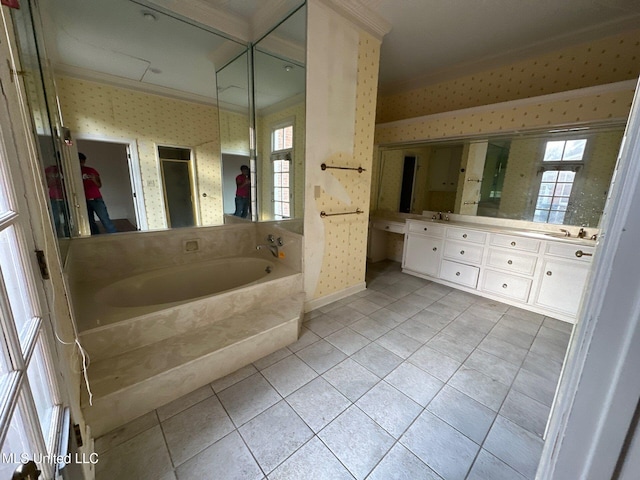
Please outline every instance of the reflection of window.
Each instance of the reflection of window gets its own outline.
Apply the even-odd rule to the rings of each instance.
[[[283,127],[277,128],[273,130],[273,141],[272,150],[273,152],[291,149],[293,145],[293,125],[288,125]]]
[[[293,139],[293,124],[288,124],[274,129],[272,133],[272,152],[271,157],[273,168],[273,194],[274,218],[278,220],[292,217],[291,204],[292,155]]]
[[[563,224],[569,205],[572,190],[576,175],[582,165],[587,139],[578,139],[574,140],[547,141],[542,166],[538,172],[543,174],[537,198],[533,221],[545,223]]]
[[[587,141],[586,139],[576,139],[578,140],[552,141],[547,142],[543,162],[582,161]]]

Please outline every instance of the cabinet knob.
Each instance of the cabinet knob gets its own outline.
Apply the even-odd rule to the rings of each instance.
[[[502,285],[502,288],[506,289],[507,287],[508,289],[508,285],[506,283]]]
[[[547,271],[546,274],[548,276],[552,276],[552,272],[551,271]]]
[[[465,251],[463,250],[461,250],[460,253],[462,255],[464,255]]]
[[[428,230],[427,227],[424,227],[423,230],[426,231]]]
[[[511,244],[511,246],[516,246],[516,242],[514,241],[512,241]]]
[[[467,238],[467,234],[466,233],[461,236],[466,239]]]
[[[433,250],[434,252],[437,251],[437,247],[433,247]]]
[[[510,266],[511,264],[512,266],[513,262],[512,260],[508,260],[507,262]]]
[[[593,256],[593,254],[591,253],[586,253],[581,250],[579,250],[575,252],[575,256],[579,258],[583,256]]]
[[[456,272],[456,276],[460,276],[462,274],[460,272]]]

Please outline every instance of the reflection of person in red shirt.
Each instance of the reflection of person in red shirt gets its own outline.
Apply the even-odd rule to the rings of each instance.
[[[100,190],[102,185],[99,172],[91,167],[85,166],[86,156],[82,153],[78,153],[79,157],[88,213],[88,218],[92,235],[100,233],[95,220],[94,213],[97,215],[103,226],[108,233],[118,232],[109,217],[106,205],[103,200]]]
[[[66,219],[64,215],[65,209],[64,191],[63,189],[62,176],[58,164],[48,166],[45,170],[45,173],[48,189],[51,206],[51,211],[57,236],[60,237],[69,237],[69,231]]]
[[[235,201],[236,207],[234,215],[243,218],[247,218],[250,207],[250,171],[248,166],[242,164],[241,169],[241,174],[236,177],[236,185],[237,185]]]

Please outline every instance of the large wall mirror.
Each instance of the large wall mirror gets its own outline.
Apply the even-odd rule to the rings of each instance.
[[[89,235],[87,211],[82,202],[83,190],[78,151],[87,156],[86,165],[98,171],[102,182],[100,190],[118,232],[222,224],[234,215],[235,178],[240,171],[239,166],[248,162],[252,168],[253,220],[275,220],[272,205],[262,202],[263,192],[274,189],[262,179],[262,155],[251,156],[250,141],[251,52],[249,43],[240,42],[207,26],[158,8],[155,3],[129,0],[57,0],[41,4],[26,2],[43,22],[25,26],[20,53],[25,60],[35,59],[33,86],[27,86],[38,129],[43,170],[54,166],[65,190],[72,190],[62,203],[61,213],[54,215],[59,237]],[[304,9],[298,9],[260,42],[292,47],[281,58],[304,72],[304,48],[306,28]],[[268,84],[282,86],[282,79],[275,78],[265,84],[264,92],[255,89],[256,107],[278,109],[284,97],[274,98]],[[292,96],[300,95],[304,106],[304,80],[298,88],[288,90]],[[304,131],[303,115],[296,118],[297,129]],[[268,67],[263,67],[262,79],[270,77]],[[299,52],[302,47],[302,57],[291,57],[291,51]],[[106,231],[98,220],[100,232]],[[266,182],[274,182],[272,174]],[[42,76],[52,80],[39,81]]]
[[[419,214],[425,211],[446,212],[543,223],[598,227],[614,170],[624,131],[624,125],[581,126],[542,132],[519,133],[489,138],[474,138],[381,148],[377,210]]]
[[[304,5],[253,46],[255,109],[256,155],[260,182],[257,191],[257,216],[260,221],[279,220],[289,220],[301,230],[303,209],[304,187],[305,91],[306,74],[305,69],[306,43],[306,9]]]

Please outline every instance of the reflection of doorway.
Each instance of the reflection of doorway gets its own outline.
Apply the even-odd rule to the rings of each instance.
[[[399,210],[402,213],[411,213],[412,202],[414,190],[414,184],[416,169],[416,156],[404,156],[404,163]]]
[[[100,174],[102,183],[101,192],[108,209],[110,217],[119,232],[146,229],[146,225],[139,205],[143,200],[137,196],[136,190],[132,187],[135,183],[132,176],[129,154],[130,147],[128,143],[119,143],[115,142],[80,138],[76,140],[78,150],[87,156],[86,165],[96,169]]]
[[[238,174],[240,174],[240,168],[243,164],[249,166],[250,162],[248,156],[229,154],[222,153],[222,169],[223,201],[223,209],[225,214],[233,215],[235,211],[235,200],[236,186],[235,179]]]
[[[169,228],[189,227],[195,225],[194,195],[192,182],[191,149],[159,146],[158,151],[161,169],[167,224]]]

